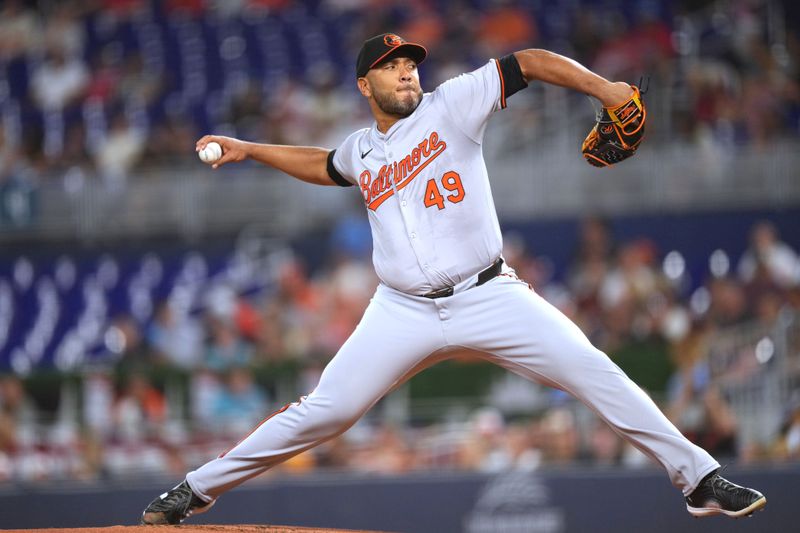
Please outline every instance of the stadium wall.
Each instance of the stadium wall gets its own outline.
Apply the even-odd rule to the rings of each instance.
[[[211,512],[190,519],[195,524],[275,524],[317,527],[349,528],[416,533],[441,533],[462,531],[466,533],[599,532],[643,531],[652,532],[751,532],[792,530],[797,514],[791,496],[800,472],[800,465],[725,472],[745,484],[761,488],[769,499],[766,510],[747,520],[732,521],[726,518],[693,519],[686,511],[680,493],[672,488],[660,470],[626,471],[611,469],[511,472],[494,475],[478,474],[432,473],[400,477],[370,477],[348,474],[255,480],[222,497]],[[127,482],[123,485],[59,486],[0,492],[0,525],[4,528],[91,527],[134,524],[146,503],[167,487],[163,484]]]

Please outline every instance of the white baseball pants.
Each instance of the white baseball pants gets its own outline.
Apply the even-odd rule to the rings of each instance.
[[[527,378],[567,391],[588,406],[629,442],[662,465],[674,485],[688,495],[705,475],[720,466],[709,454],[686,439],[642,390],[633,382],[602,352],[594,347],[576,325],[517,278],[506,266],[504,274],[484,284],[438,300],[410,296],[380,284],[358,327],[323,371],[318,386],[306,397],[271,416],[231,450],[187,475],[188,484],[199,497],[209,501],[273,466],[338,435],[350,427],[386,393],[438,359],[436,354],[446,348],[463,347],[484,353],[487,359]]]

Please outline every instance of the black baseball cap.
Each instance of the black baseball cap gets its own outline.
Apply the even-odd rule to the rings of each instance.
[[[395,34],[389,33],[384,33],[366,40],[363,44],[358,55],[356,67],[356,73],[358,78],[365,76],[370,69],[375,67],[380,63],[398,57],[409,57],[419,64],[423,62],[427,55],[427,49],[420,44],[407,42],[402,38]]]

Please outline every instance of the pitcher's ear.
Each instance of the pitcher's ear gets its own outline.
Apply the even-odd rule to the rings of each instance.
[[[371,97],[371,87],[369,82],[366,77],[362,77],[357,79],[357,83],[359,90],[363,96],[367,97]]]

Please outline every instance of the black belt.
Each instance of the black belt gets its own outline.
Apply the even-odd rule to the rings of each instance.
[[[478,274],[477,282],[475,286],[479,286],[498,276],[502,272],[503,258],[501,257],[490,266]],[[428,298],[433,299],[452,296],[454,293],[454,286],[449,286],[429,292],[421,296]]]

